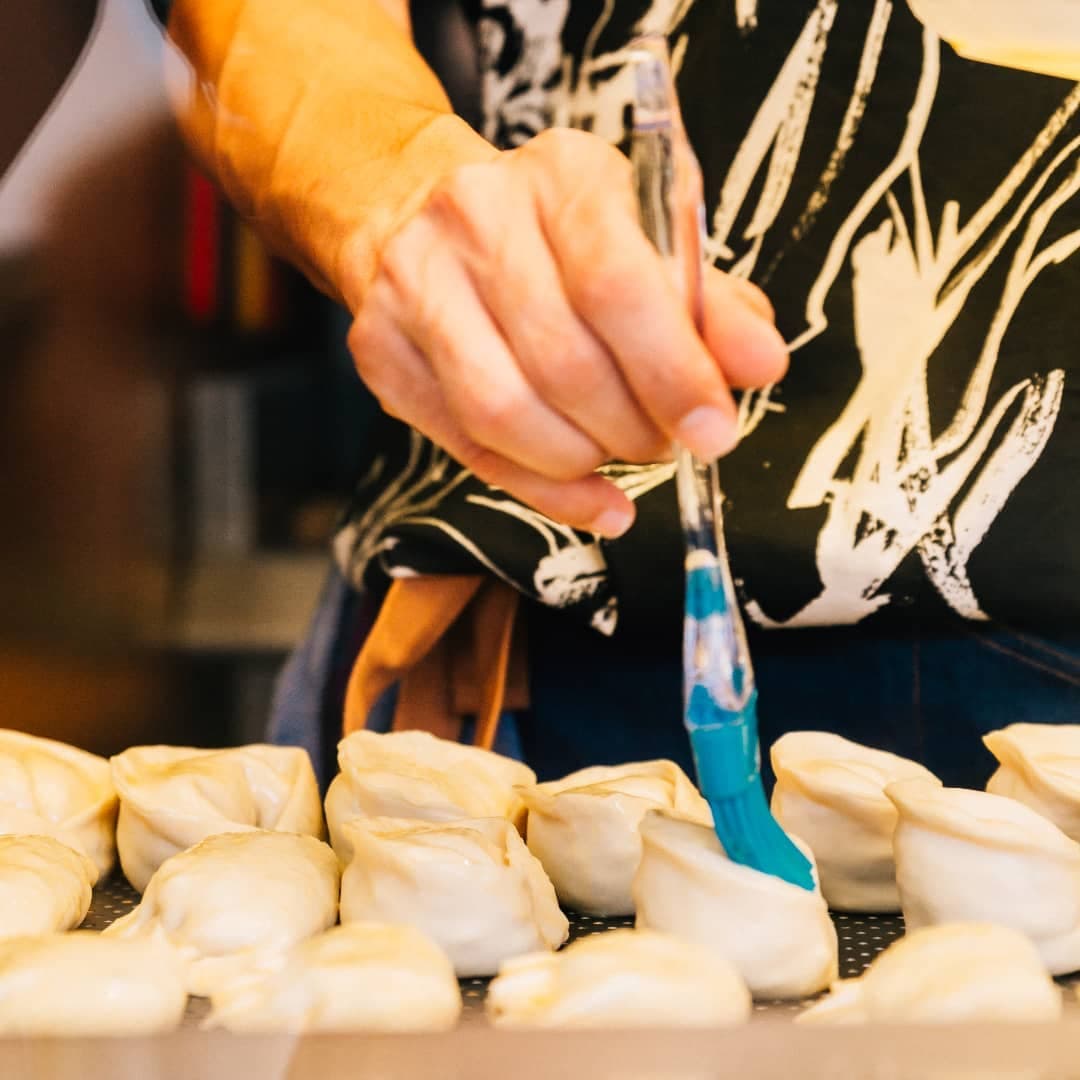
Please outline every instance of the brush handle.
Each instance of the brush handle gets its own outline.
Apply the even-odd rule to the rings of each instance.
[[[684,632],[684,715],[700,787],[711,808],[715,831],[729,859],[811,890],[815,887],[811,864],[771,816],[760,777],[760,755],[753,674],[726,553],[716,464],[695,460],[684,448],[677,448],[677,490],[687,550]],[[704,219],[700,170],[682,128],[665,42],[660,38],[636,42],[632,54],[636,93],[631,156],[642,227],[669,265],[675,285],[684,291],[700,332],[702,325],[702,243]]]
[[[753,705],[754,684],[743,624],[739,614],[724,541],[717,463],[699,461],[685,449],[678,446],[676,481],[681,519],[687,547],[684,658],[686,721],[688,727],[744,722],[746,710]],[[651,37],[637,40],[631,48],[635,91],[631,156],[636,197],[643,230],[670,267],[673,280],[684,293],[699,331],[703,324],[702,251],[704,212],[700,169],[683,130],[664,40]],[[705,690],[710,700],[706,709],[700,695]]]

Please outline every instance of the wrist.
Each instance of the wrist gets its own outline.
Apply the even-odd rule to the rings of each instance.
[[[458,116],[449,113],[437,115],[417,130],[395,154],[395,161],[387,170],[385,178],[375,191],[368,190],[360,200],[368,205],[367,212],[353,224],[346,226],[330,276],[337,290],[351,312],[357,312],[377,271],[382,251],[395,233],[424,206],[434,189],[460,166],[495,161],[502,154]]]

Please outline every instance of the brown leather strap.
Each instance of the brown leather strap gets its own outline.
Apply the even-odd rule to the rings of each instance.
[[[344,730],[346,734],[364,727],[371,710],[383,692],[428,655],[476,594],[485,579],[478,576],[425,576],[398,580],[392,583],[374,625],[355,662],[346,691],[344,714]]]
[[[474,601],[471,610],[475,684],[478,691],[474,744],[490,749],[494,742],[500,717],[504,706],[514,624],[519,604],[519,593],[501,582],[493,581],[487,584]]]
[[[528,704],[523,636],[515,631],[520,598],[516,591],[499,581],[478,576],[428,576],[394,581],[353,668],[346,693],[344,727],[345,734],[364,727],[371,709],[384,691],[395,682],[400,685],[392,728],[426,730],[443,738],[460,739],[463,715],[475,715],[474,744],[491,748],[503,708],[521,708]]]
[[[425,730],[438,737],[457,741],[461,738],[462,716],[454,707],[452,687],[453,673],[453,656],[448,644],[449,638],[445,637],[434,645],[430,652],[407,671],[402,672],[392,724],[392,730]]]

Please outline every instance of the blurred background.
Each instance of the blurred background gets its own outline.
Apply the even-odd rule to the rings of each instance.
[[[0,27],[0,723],[109,753],[136,742],[168,741],[218,745],[260,738],[275,672],[310,615],[326,570],[330,535],[364,456],[364,438],[374,412],[343,347],[347,317],[274,258],[184,157],[161,88],[162,33],[142,0],[2,0]]]

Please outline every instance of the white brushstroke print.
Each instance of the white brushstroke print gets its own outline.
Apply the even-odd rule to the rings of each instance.
[[[737,277],[752,278],[764,240],[773,228],[788,198],[816,95],[822,64],[839,5],[831,0],[819,0],[758,111],[723,181],[705,252],[712,261]],[[829,161],[790,239],[798,243],[827,204],[833,185],[853,147],[875,79],[893,7],[891,0],[875,0],[855,81]],[[746,392],[739,402],[739,430],[741,439],[750,436],[770,412],[783,411],[773,400],[774,386]],[[766,179],[748,225],[740,232],[737,252],[731,233],[737,220],[743,215],[747,197],[765,167]]]
[[[433,510],[470,476],[445,452],[432,444],[416,431],[410,429],[408,450],[405,463],[361,515],[341,528],[334,539],[335,559],[356,586],[361,588],[370,563],[398,543],[392,534],[395,527]],[[385,456],[379,455],[360,484],[361,488],[376,486],[383,481],[387,465]]]
[[[600,543],[550,519],[536,511],[503,495],[467,495],[467,502],[516,518],[540,535],[548,546],[548,554],[540,559],[533,577],[533,584],[537,597],[548,606],[562,608],[577,604],[598,594],[606,582],[607,566]],[[671,479],[675,473],[675,463],[662,463],[653,465],[609,465],[601,471],[633,501]],[[612,598],[606,605],[596,610],[592,622],[593,627],[606,635],[613,633],[616,627],[618,611],[616,600]]]
[[[493,142],[502,128],[519,131],[521,140],[547,126],[549,114],[546,84],[559,70],[562,59],[560,35],[568,13],[570,0],[497,0],[487,0],[484,6],[488,16],[479,21],[479,40],[485,120],[483,134]],[[510,37],[520,39],[520,53],[506,71],[500,71],[500,55],[513,41],[507,42]]]
[[[589,130],[613,144],[618,142],[625,136],[625,106],[634,98],[633,73],[628,64],[630,39],[638,35],[660,34],[673,39],[698,0],[652,0],[645,12],[633,23],[631,32],[623,47],[602,53],[595,51],[600,35],[608,26],[615,12],[615,0],[605,0],[604,9],[588,34],[577,71],[573,72],[569,64],[563,64],[561,79],[551,92],[551,116],[555,125],[570,127],[581,126],[586,117]],[[679,71],[687,39],[683,35],[673,45],[673,69]]]
[[[436,509],[463,484],[475,482],[471,474],[417,432],[409,430],[406,460],[362,515],[342,528],[335,540],[335,555],[357,587],[361,587],[372,563],[393,555],[400,541],[395,532],[402,525],[431,528],[445,536],[496,577],[515,587],[520,586],[488,552],[482,543],[457,526],[437,516]],[[596,538],[555,522],[490,487],[485,494],[465,494],[464,503],[518,521],[539,537],[548,554],[539,557],[531,584],[537,598],[548,606],[563,608],[596,598],[607,583],[607,564]],[[612,464],[600,470],[634,501],[674,477],[675,464],[667,462],[649,465]],[[596,606],[591,625],[606,636],[614,632],[618,617],[617,600],[611,596]],[[415,577],[417,570],[391,556],[382,567],[390,578]],[[362,486],[376,486],[385,479],[386,458],[377,457]]]
[[[1048,194],[1044,190],[1075,148],[1070,146],[1039,174],[1039,163],[1078,107],[1072,94],[992,195],[959,229],[960,206],[950,203],[936,236],[927,213],[918,158],[922,137],[936,99],[941,41],[927,29],[922,72],[899,151],[859,201],[838,232],[806,302],[807,328],[790,344],[797,364],[799,349],[826,329],[825,301],[842,270],[851,269],[855,309],[855,335],[864,374],[849,401],[812,450],[786,503],[790,509],[828,507],[814,553],[822,586],[819,596],[783,625],[813,625],[857,622],[890,601],[884,585],[906,557],[917,551],[929,579],[953,610],[971,619],[985,618],[967,574],[967,562],[1017,485],[1034,464],[1050,436],[1060,407],[1064,374],[1056,369],[1034,374],[991,403],[986,399],[1002,339],[1024,295],[1044,267],[1073,253],[1078,238],[1069,235],[1040,252],[1038,246],[1054,210],[1075,193],[1075,176],[1060,179]],[[731,273],[752,278],[764,243],[790,196],[840,0],[818,0],[723,177],[707,252]],[[1016,230],[1024,230],[997,309],[953,420],[936,436],[931,430],[927,381],[930,358]],[[858,70],[830,160],[794,231],[796,242],[820,214],[852,148],[875,81],[894,8],[890,0],[877,0],[869,21]],[[599,119],[595,130],[614,140],[622,131],[621,103],[629,94],[614,78],[598,89],[588,76],[624,63],[616,51],[599,57],[588,54],[569,109]],[[777,408],[770,388],[742,397],[739,426],[745,439]],[[735,11],[738,30],[759,32],[757,4],[738,3]],[[915,220],[906,222],[892,190],[900,182],[911,186]],[[1025,184],[1030,190],[1015,213],[1002,223],[1003,211]],[[748,613],[763,625],[778,625],[751,599]],[[875,216],[883,217],[878,228],[855,240]],[[839,471],[853,453],[856,461],[850,478]],[[737,242],[732,230],[744,220]]]
[[[736,22],[739,29],[745,31],[756,29],[757,25],[757,11],[758,5],[757,0],[735,0],[735,6]]]
[[[746,278],[761,275],[762,252],[799,245],[828,212],[839,218],[789,309],[803,314],[791,338],[792,368],[810,361],[806,346],[828,332],[847,336],[847,327],[829,327],[830,300],[850,288],[858,375],[852,391],[814,441],[784,502],[789,511],[815,511],[825,519],[813,544],[819,591],[801,610],[780,619],[753,595],[754,580],[745,582],[748,615],[764,626],[850,625],[890,603],[890,582],[901,565],[918,567],[952,610],[971,620],[987,617],[969,573],[972,557],[1047,445],[1060,415],[1066,376],[1051,360],[1002,384],[1000,359],[1010,326],[1042,274],[1080,250],[1080,231],[1062,233],[1060,212],[1080,196],[1080,138],[1069,141],[1065,131],[1080,115],[1080,89],[1062,88],[1062,102],[976,206],[947,199],[932,214],[923,184],[924,136],[938,101],[942,44],[932,27],[924,28],[907,100],[889,102],[897,118],[893,142],[857,185],[850,181],[864,125],[873,123],[871,98],[901,16],[907,21],[905,48],[920,30],[897,0],[804,0],[787,55],[746,126],[728,167],[715,183],[708,253],[720,267]],[[626,48],[633,33],[660,30],[672,40],[680,64],[704,0],[642,0],[622,23],[626,37],[612,34],[623,0],[599,0],[577,65],[564,56],[560,39],[573,0],[484,0],[485,64],[514,36],[524,42],[512,70],[485,74],[487,128],[542,128],[552,107],[557,123],[588,121],[593,131],[614,142],[622,138],[630,91]],[[609,634],[618,619],[602,549],[592,538],[556,524],[495,490],[465,495],[455,489],[465,478],[439,450],[429,455],[416,447],[403,474],[338,541],[356,570],[393,550],[395,526],[406,523],[435,529],[500,578],[512,577],[473,535],[438,517],[439,502],[449,496],[502,519],[537,551],[536,562],[517,569],[517,585],[555,608],[597,601],[592,625]],[[948,417],[936,401],[931,422],[930,372],[946,360],[937,350],[961,317],[985,319],[969,357],[950,341],[947,363],[960,394]],[[844,84],[829,74],[832,131],[813,128],[836,27],[858,2],[858,30]],[[797,419],[798,398],[788,401],[785,417],[771,387],[741,397],[740,432],[751,441],[763,426]],[[606,473],[634,500],[673,479],[672,465],[610,466]],[[725,31],[752,41],[769,31],[769,7],[754,0],[736,0]],[[807,139],[816,138],[820,175],[807,185]],[[386,560],[387,573],[410,574],[399,554]],[[833,204],[846,183],[844,211]],[[968,301],[979,286],[978,312]]]
[[[937,88],[941,42],[929,31],[925,32],[923,73],[900,150],[839,231],[807,304],[808,330],[796,347],[826,327],[825,300],[844,263],[851,261],[856,340],[863,372],[852,397],[809,454],[786,504],[792,509],[826,506],[827,516],[815,549],[821,594],[782,625],[797,626],[857,621],[890,602],[885,583],[909,554],[917,551],[930,581],[953,610],[970,619],[986,619],[967,575],[967,562],[1006,501],[1044,449],[1059,411],[1064,373],[1057,369],[1034,375],[989,403],[988,393],[1002,339],[1024,295],[1045,267],[1066,258],[1080,246],[1080,233],[1071,233],[1040,251],[1038,246],[1055,211],[1079,190],[1076,140],[1039,168],[1052,143],[1080,106],[1080,89],[1073,91],[986,202],[960,228],[960,206],[950,201],[935,235],[923,193],[919,151]],[[974,359],[963,397],[952,422],[937,436],[931,430],[927,371],[935,350],[958,317],[972,291],[1021,228],[1023,234],[981,352]],[[914,221],[906,221],[892,188],[903,178],[910,184]],[[856,242],[852,240],[884,205],[887,212],[881,224]],[[763,625],[776,625],[756,603],[749,604],[750,615]],[[1023,190],[1018,206],[1009,214],[1006,209]],[[841,469],[854,453],[851,475]]]
[[[774,224],[788,194],[802,150],[830,32],[837,13],[838,0],[819,0],[762,104],[727,173],[713,218],[707,252],[713,259],[723,261],[732,274],[751,278],[765,233]],[[736,262],[729,241],[736,221],[743,211],[746,198],[764,166],[765,172],[763,187],[750,221],[740,238],[750,245]]]

